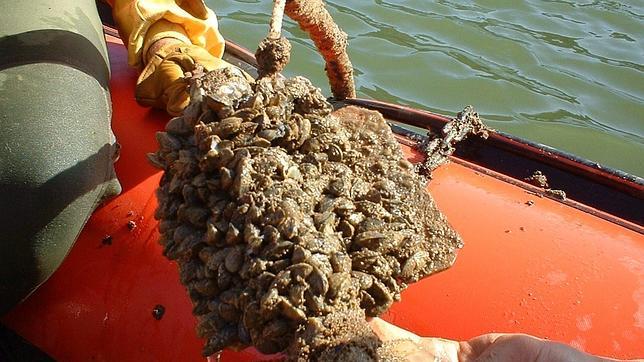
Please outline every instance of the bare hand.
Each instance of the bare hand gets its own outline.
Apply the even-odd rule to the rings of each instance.
[[[478,336],[468,341],[460,342],[438,338],[422,337],[386,322],[378,318],[374,318],[369,322],[376,335],[383,341],[396,341],[393,348],[396,354],[408,361],[425,361],[458,362],[481,361],[528,361],[532,362],[559,361],[577,361],[590,362],[615,360],[597,357],[587,354],[562,343],[548,341],[524,334],[503,334],[495,333]]]

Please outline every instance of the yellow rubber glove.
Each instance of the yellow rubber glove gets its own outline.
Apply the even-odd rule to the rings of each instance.
[[[143,69],[137,82],[136,99],[142,105],[164,109],[172,115],[179,115],[189,102],[189,96],[187,92],[187,83],[184,79],[184,73],[193,71],[198,62],[208,71],[231,65],[220,59],[223,54],[225,41],[217,29],[217,22],[215,14],[205,6],[203,0],[111,0],[113,15],[117,23],[121,37],[126,43],[128,51],[128,61],[130,65]]]
[[[187,91],[187,83],[184,77],[184,73],[194,71],[196,64],[200,64],[208,71],[232,65],[212,55],[204,49],[198,46],[177,42],[173,42],[156,50],[150,57],[146,66],[141,73],[138,79],[135,95],[138,102],[143,105],[164,109],[171,115],[178,116],[189,103],[189,95]]]
[[[214,12],[206,7],[203,0],[109,0],[113,10],[113,16],[117,23],[120,34],[128,50],[128,61],[131,66],[142,68],[145,62],[144,58],[150,46],[159,39],[170,37],[187,44],[193,44],[203,48],[212,55],[219,58],[223,55],[225,42],[218,30],[218,24]]]

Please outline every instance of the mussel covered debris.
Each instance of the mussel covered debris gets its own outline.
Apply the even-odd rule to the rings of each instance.
[[[171,120],[164,131],[156,135],[161,149],[149,155],[154,165],[165,170],[157,194],[159,203],[157,211],[164,254],[179,264],[181,282],[187,287],[198,321],[198,335],[207,340],[204,354],[209,355],[227,347],[253,346],[265,353],[276,353],[301,344],[304,338],[333,318],[353,320],[381,314],[396,300],[407,285],[451,265],[462,242],[437,209],[425,188],[425,179],[416,174],[403,155],[389,128],[379,113],[351,107],[335,110],[306,78],[263,78],[251,83],[237,70],[226,68],[205,74],[195,74],[191,81],[191,103],[182,116]],[[315,340],[311,339],[309,348],[300,348],[290,358],[315,359],[327,353],[317,349]]]

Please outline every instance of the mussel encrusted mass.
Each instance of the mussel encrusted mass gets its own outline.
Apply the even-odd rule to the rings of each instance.
[[[179,264],[181,282],[187,287],[198,321],[197,334],[207,340],[203,355],[209,355],[226,347],[254,346],[263,353],[284,352],[307,327],[324,324],[325,317],[342,311],[377,316],[389,308],[408,284],[451,265],[462,242],[437,209],[425,188],[426,180],[415,173],[413,165],[405,159],[387,124],[379,113],[350,107],[336,111],[306,78],[263,78],[252,82],[236,69],[228,68],[194,76],[191,81],[191,103],[182,116],[171,120],[164,131],[157,134],[160,150],[148,156],[154,165],[164,170],[157,196],[159,204],[156,214],[165,255]],[[312,348],[293,358],[314,358],[317,352]]]

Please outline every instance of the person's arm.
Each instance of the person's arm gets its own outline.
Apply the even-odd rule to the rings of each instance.
[[[163,38],[169,38],[178,40],[183,43],[197,46],[204,49],[214,57],[221,58],[224,52],[225,40],[218,30],[218,23],[215,13],[204,4],[203,0],[108,0],[121,37],[128,50],[128,61],[131,66],[143,68],[147,50],[156,41]]]
[[[225,42],[217,28],[218,24],[214,12],[206,7],[202,0],[109,0],[121,37],[128,50],[128,63],[142,70],[137,82],[135,97],[140,104],[166,110],[170,115],[179,115],[190,102],[184,74],[194,70],[198,63],[208,71],[232,65],[220,59],[224,51]]]
[[[554,362],[575,361],[584,362],[617,361],[612,359],[590,355],[565,344],[545,340],[525,334],[504,334],[494,333],[482,335],[469,340],[461,342],[438,338],[422,337],[377,318],[372,318],[370,324],[376,335],[384,342],[393,341],[393,347],[399,356],[407,361],[430,361],[460,362],[479,361],[519,361],[542,362],[550,361]]]

